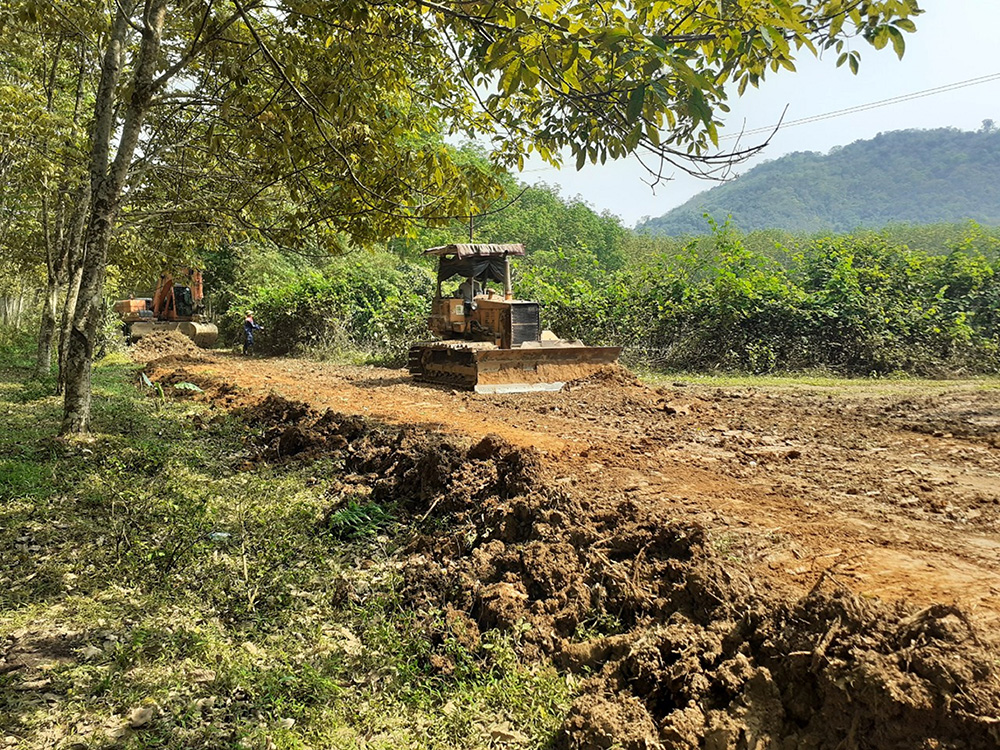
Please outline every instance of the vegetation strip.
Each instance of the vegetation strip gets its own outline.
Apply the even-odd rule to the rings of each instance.
[[[448,653],[466,668],[448,676],[431,665],[434,647],[400,594],[403,580],[398,547],[409,534],[389,509],[371,523],[347,519],[351,497],[341,500],[343,472],[332,460],[277,466],[262,463],[237,470],[257,453],[246,446],[255,440],[244,424],[192,402],[140,394],[131,384],[137,377],[134,366],[105,363],[96,368],[94,439],[54,441],[60,406],[47,387],[26,382],[27,369],[0,367],[0,407],[9,426],[0,437],[0,547],[7,551],[0,560],[0,738],[15,749],[45,746],[209,748],[396,747],[483,747],[515,731],[529,747],[545,746],[567,710],[575,683],[548,667],[520,661],[509,637],[499,633],[474,654],[452,641]]]

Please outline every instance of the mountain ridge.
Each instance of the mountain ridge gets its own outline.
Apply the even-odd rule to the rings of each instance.
[[[964,131],[953,128],[888,131],[826,152],[796,152],[759,164],[737,179],[701,193],[663,215],[637,224],[636,231],[664,235],[699,235],[708,232],[707,213],[719,222],[731,216],[731,223],[741,230],[778,229],[796,232],[848,232],[861,228],[880,228],[893,223],[919,224],[973,220],[985,225],[1000,225],[1000,132],[989,120],[979,131]]]

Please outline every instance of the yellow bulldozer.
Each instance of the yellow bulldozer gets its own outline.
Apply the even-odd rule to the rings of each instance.
[[[186,268],[174,273],[162,272],[152,298],[133,298],[115,301],[114,309],[122,321],[122,329],[127,342],[131,343],[152,333],[176,330],[189,338],[198,346],[208,348],[214,345],[218,337],[218,328],[204,317],[202,273],[196,269]]]
[[[438,339],[414,344],[409,351],[408,368],[411,375],[419,380],[446,384],[480,393],[510,393],[560,390],[566,382],[588,376],[602,367],[617,362],[622,347],[589,347],[578,341],[566,341],[541,328],[539,302],[513,299],[510,258],[525,255],[522,244],[451,244],[429,249],[424,253],[438,258],[437,288],[428,325]],[[443,292],[444,283],[464,279],[450,295]],[[502,291],[490,287],[491,281],[502,286]]]

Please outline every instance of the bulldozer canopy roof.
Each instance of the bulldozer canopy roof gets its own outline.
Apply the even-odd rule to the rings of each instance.
[[[491,280],[501,283],[505,280],[505,260],[503,256],[472,256],[464,258],[439,257],[438,280],[443,281],[456,276],[471,277],[483,282]]]
[[[424,251],[425,255],[434,255],[439,257],[452,256],[457,259],[498,257],[507,256],[522,256],[526,253],[523,244],[518,243],[514,244],[452,244],[431,248]]]

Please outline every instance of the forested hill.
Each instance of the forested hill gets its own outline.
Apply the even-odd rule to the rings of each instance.
[[[828,155],[800,151],[754,167],[736,180],[700,194],[666,214],[639,224],[638,231],[666,235],[704,234],[708,229],[705,213],[722,222],[729,215],[734,225],[745,231],[774,228],[797,232],[831,231],[846,232],[862,227],[875,228],[898,222],[917,224],[974,220],[982,224],[1000,225],[1000,131],[987,122],[976,133],[950,129],[895,131],[833,149]]]

